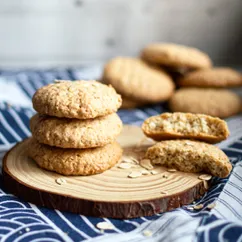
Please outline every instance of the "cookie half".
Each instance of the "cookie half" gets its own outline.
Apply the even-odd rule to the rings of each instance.
[[[106,64],[104,70],[103,77],[102,79],[107,83],[111,84],[116,90],[119,93],[127,98],[138,101],[146,103],[153,103],[163,101],[169,99],[172,94],[174,89],[174,85],[172,80],[170,76],[165,72],[160,69],[150,66],[141,60],[134,58],[123,57],[119,57],[113,59]]]
[[[213,117],[206,115],[200,114],[182,113],[176,112],[178,113],[164,113],[160,115],[154,116],[146,119],[142,126],[142,129],[145,135],[157,141],[173,139],[192,139],[204,141],[210,143],[217,143],[225,139],[229,136],[229,132],[228,127],[226,122],[218,118]]]
[[[241,101],[239,96],[232,92],[228,90],[221,89],[199,88],[183,88],[175,92],[175,93],[169,101],[169,105],[172,112],[188,112],[193,113],[204,114],[216,117],[225,118],[236,114],[240,112],[241,106]]]
[[[148,149],[145,156],[148,160],[149,158],[153,164],[157,164],[165,166],[170,168],[174,168],[180,171],[187,172],[195,172],[193,173],[201,172],[205,172],[213,175],[214,176],[225,178],[231,173],[232,166],[228,158],[224,152],[217,147],[213,145],[202,142],[197,141],[185,140],[166,140],[158,143]]]
[[[241,86],[242,84],[242,75],[238,72],[230,68],[213,68],[211,69],[206,69],[194,71],[187,74],[182,78],[181,77],[178,81],[178,85],[182,86],[197,87],[228,87]]]
[[[44,114],[52,116],[61,117],[83,119],[88,119],[106,115],[117,111],[117,110],[121,105],[121,96],[117,94],[115,90],[110,86],[105,85],[95,81],[61,81],[56,83],[45,86],[37,90],[32,99],[34,109],[41,114]]]
[[[38,143],[33,137],[29,141],[29,145],[32,149],[29,149],[29,157],[33,159],[40,167],[50,171],[54,171],[60,174],[67,175],[91,175],[101,173],[108,169],[112,167],[118,162],[122,155],[122,149],[119,144],[115,142],[102,147],[95,148],[89,149],[65,149],[53,147]]]
[[[113,113],[106,116],[99,117],[95,119],[89,119],[83,120],[77,119],[59,118],[43,115],[36,114],[31,118],[30,123],[30,127],[33,137],[38,140],[38,142],[52,146],[55,146],[65,148],[91,148],[103,146],[110,143],[113,143],[115,139],[120,133],[122,129],[122,122],[117,114]]]
[[[212,62],[207,54],[195,48],[175,44],[167,43],[154,43],[145,47],[141,53],[141,57],[148,62],[155,64],[162,65],[169,67],[185,68],[198,69],[208,68],[212,66]]]

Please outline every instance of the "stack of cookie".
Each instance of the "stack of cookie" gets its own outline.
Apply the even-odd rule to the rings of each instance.
[[[208,55],[201,51],[193,48],[179,45],[158,43],[149,45],[143,49],[141,57],[149,63],[161,66],[172,73],[176,74],[175,78],[177,86],[182,88],[175,93],[169,102],[170,109],[175,112],[181,112],[202,113],[217,117],[226,118],[239,112],[241,108],[241,101],[239,96],[232,92],[223,88],[235,87],[242,86],[242,75],[233,69],[224,67],[216,68],[212,68],[212,62]]]
[[[155,43],[147,46],[142,50],[140,58],[120,57],[114,58],[105,65],[102,80],[106,83],[111,84],[123,98],[122,108],[132,108],[165,101],[169,101],[169,106],[172,111],[182,112],[201,113],[217,117],[225,118],[240,112],[241,108],[241,102],[240,97],[233,92],[222,88],[242,86],[242,75],[236,71],[229,68],[219,67],[221,68],[213,68],[211,60],[208,55],[200,50],[191,47],[169,43]],[[180,89],[174,93],[175,83]]]
[[[122,150],[119,144],[115,140],[122,130],[122,123],[116,112],[121,105],[121,98],[112,87],[93,81],[60,81],[43,87],[36,92],[33,98],[33,107],[38,113],[31,118],[30,127],[33,137],[29,142],[29,156],[34,159],[39,166],[45,169],[65,175],[90,175],[100,173],[114,166],[122,156]]]
[[[229,68],[213,68],[207,69],[194,71],[187,74],[181,78],[177,82],[182,88],[176,92],[170,100],[169,104],[172,111],[184,112],[201,113],[206,114],[217,117],[224,118],[237,114],[241,111],[241,100],[239,96],[235,93],[231,91],[226,89],[226,88],[242,86],[242,75],[236,71]]]
[[[159,142],[147,150],[145,158],[150,160],[154,164],[158,164],[186,172],[206,172],[218,177],[227,177],[232,169],[232,166],[228,158],[224,152],[217,147],[208,143],[216,143],[226,139],[229,135],[229,131],[226,122],[218,118],[212,117],[207,115],[186,113],[164,113],[160,115],[148,118],[143,124],[142,128],[145,135]]]

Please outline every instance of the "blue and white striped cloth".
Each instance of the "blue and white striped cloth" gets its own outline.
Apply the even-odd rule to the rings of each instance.
[[[89,241],[112,242],[127,241],[131,242],[142,241],[182,241],[186,242],[193,241],[242,241],[242,163],[240,159],[242,152],[242,116],[237,116],[227,120],[231,131],[231,137],[219,145],[230,158],[234,166],[233,171],[229,178],[223,179],[213,178],[211,189],[199,200],[194,203],[205,205],[201,210],[191,211],[185,206],[173,211],[149,217],[144,217],[133,219],[123,220],[89,217],[38,207],[23,201],[5,191],[0,178],[0,235],[1,241],[54,241]],[[94,79],[99,77],[101,68],[97,66],[75,69],[30,70],[24,71],[0,71],[0,158],[2,158],[5,152],[17,142],[30,135],[28,122],[33,113],[31,105],[31,98],[36,89],[56,79]],[[124,123],[139,125],[148,117],[162,112],[166,110],[165,106],[159,105],[131,111],[122,109],[118,112]],[[116,229],[101,232],[94,226],[100,221],[107,221],[113,224]],[[210,211],[206,206],[216,200],[216,207]],[[143,230],[150,230],[153,235],[148,237],[143,234]]]

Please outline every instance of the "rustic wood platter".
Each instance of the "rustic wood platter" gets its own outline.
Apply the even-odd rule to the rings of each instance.
[[[128,178],[128,175],[135,170],[142,170],[139,166],[134,168],[124,169],[118,168],[118,164],[111,169],[101,174],[89,176],[63,176],[56,173],[47,171],[38,167],[32,159],[28,158],[27,154],[27,150],[32,148],[27,146],[27,140],[24,140],[12,148],[5,156],[3,162],[3,174],[5,187],[8,191],[25,200],[40,206],[92,216],[119,218],[129,218],[143,216],[149,216],[158,213],[168,211],[186,204],[190,203],[204,194],[206,189],[202,180],[198,179],[199,174],[186,173],[182,172],[168,172],[166,167],[155,167],[156,174],[143,175],[136,178]],[[154,142],[146,138],[139,127],[133,126],[125,126],[123,131],[118,140],[124,150],[124,156],[131,156],[137,159],[141,159],[148,147]],[[66,181],[59,184],[56,182],[59,177]]]

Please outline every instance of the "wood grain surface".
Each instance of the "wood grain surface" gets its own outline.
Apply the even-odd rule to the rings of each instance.
[[[168,172],[166,167],[155,167],[156,174],[143,175],[136,178],[127,178],[131,171],[139,171],[145,169],[138,166],[127,169],[122,169],[118,168],[118,164],[111,169],[101,174],[89,176],[62,176],[56,173],[47,171],[38,167],[34,161],[27,157],[27,150],[32,148],[27,145],[26,139],[11,149],[5,156],[3,162],[3,174],[5,187],[8,191],[25,200],[41,206],[92,216],[119,218],[129,218],[143,216],[149,216],[156,213],[168,211],[186,204],[190,203],[204,194],[206,190],[203,183],[198,177],[201,174],[196,174],[180,172]],[[138,160],[141,160],[147,148],[154,142],[144,137],[140,128],[133,126],[125,126],[123,131],[118,140],[124,150],[124,157],[131,156]],[[63,178],[65,182],[61,184],[56,183],[58,178]]]

